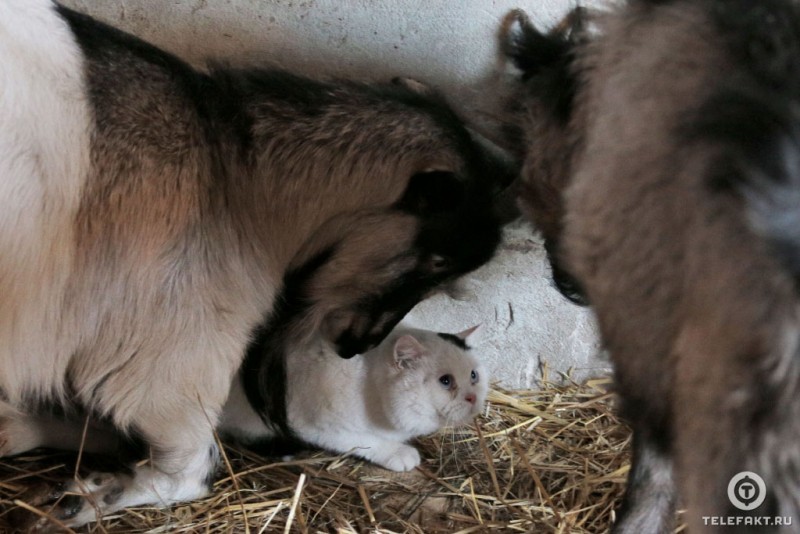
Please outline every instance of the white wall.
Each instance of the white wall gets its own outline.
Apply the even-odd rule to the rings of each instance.
[[[361,79],[386,80],[399,75],[410,76],[438,87],[469,120],[485,122],[498,102],[496,85],[499,61],[495,46],[498,24],[504,14],[522,3],[511,0],[457,0],[445,1],[401,0],[261,0],[117,0],[62,0],[63,3],[138,35],[196,64],[210,57],[241,64],[273,65],[314,76],[334,76]],[[524,223],[510,226],[496,260],[470,277],[465,284],[472,289],[469,299],[458,303],[440,296],[423,303],[411,313],[410,321],[423,327],[455,332],[480,321],[486,326],[485,342],[479,347],[495,377],[510,387],[527,387],[537,378],[542,361],[555,370],[577,369],[585,376],[605,369],[608,363],[595,357],[599,348],[589,312],[571,305],[552,288],[541,243]],[[532,0],[522,5],[535,21],[545,26],[556,22],[574,2],[567,0]]]

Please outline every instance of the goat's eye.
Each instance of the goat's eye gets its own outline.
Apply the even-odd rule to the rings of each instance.
[[[453,378],[451,374],[446,374],[439,377],[439,381],[441,385],[448,389],[452,386],[453,382]]]
[[[439,255],[435,254],[431,256],[430,261],[431,268],[435,271],[440,271],[444,270],[449,267],[449,263],[448,259]]]
[[[474,384],[478,382],[479,378],[478,372],[476,370],[472,370],[471,373],[471,383]]]

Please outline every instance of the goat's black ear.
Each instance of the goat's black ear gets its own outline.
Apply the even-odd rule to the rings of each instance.
[[[363,354],[380,344],[392,330],[420,299],[412,292],[404,295],[404,301],[397,303],[396,309],[377,313],[369,303],[363,302],[361,310],[342,310],[334,312],[326,318],[323,327],[323,335],[330,340],[339,356],[348,359],[358,354]]]
[[[535,28],[525,12],[517,9],[512,11],[504,18],[500,32],[500,46],[503,53],[526,76],[533,76],[545,68],[560,63],[568,53],[571,46],[567,29],[558,27],[553,32],[545,34]],[[575,11],[564,20],[568,21],[571,17],[578,18],[579,13]],[[577,22],[572,22],[570,26],[576,26]]]
[[[421,215],[428,215],[450,211],[456,208],[462,202],[464,194],[464,185],[454,173],[447,171],[433,170],[414,174],[410,179],[404,195],[397,203],[398,208],[411,213]]]

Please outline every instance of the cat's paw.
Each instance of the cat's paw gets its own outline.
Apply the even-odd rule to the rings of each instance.
[[[419,452],[413,447],[405,444],[401,444],[383,458],[373,460],[378,464],[387,469],[395,471],[411,471],[421,463],[421,458]]]

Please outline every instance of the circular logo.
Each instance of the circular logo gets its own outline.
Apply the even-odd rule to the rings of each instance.
[[[746,511],[752,510],[760,506],[766,498],[766,485],[763,479],[755,473],[747,471],[736,474],[730,481],[728,485],[727,491],[730,502],[738,509]]]

